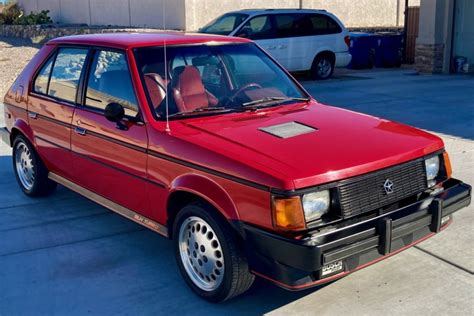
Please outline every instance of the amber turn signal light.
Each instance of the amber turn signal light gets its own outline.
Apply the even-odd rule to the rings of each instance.
[[[292,197],[288,198],[273,198],[273,212],[274,226],[279,229],[292,230],[304,229],[306,227],[305,224],[304,214],[302,206],[300,197]]]
[[[445,152],[444,150],[443,154],[443,158],[446,172],[447,178],[451,178],[452,173],[452,169],[449,156],[446,150]]]

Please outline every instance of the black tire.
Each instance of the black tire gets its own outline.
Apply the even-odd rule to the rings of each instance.
[[[55,189],[57,185],[56,183],[48,178],[48,171],[32,145],[30,143],[22,134],[15,137],[13,144],[13,154],[12,156],[13,168],[17,182],[24,194],[30,197],[38,197],[50,195]],[[16,158],[23,146],[25,146],[29,151],[34,178],[31,182],[31,186],[25,186],[20,178],[20,177],[16,162]]]
[[[173,244],[177,263],[181,274],[188,286],[198,295],[206,300],[214,303],[224,301],[241,294],[250,288],[254,280],[254,276],[250,273],[245,255],[238,237],[235,232],[226,221],[216,214],[213,208],[203,203],[191,203],[181,209],[177,215],[173,227]],[[180,229],[184,222],[196,217],[205,221],[215,233],[220,245],[224,262],[224,272],[223,277],[219,286],[213,290],[206,291],[196,285],[186,270],[183,263],[180,250]]]
[[[320,80],[325,80],[330,78],[333,74],[335,66],[335,57],[328,53],[323,53],[318,55],[317,55],[314,60],[310,71],[310,74],[313,79]],[[327,71],[320,71],[320,66],[321,68],[324,64],[324,68],[329,67]]]

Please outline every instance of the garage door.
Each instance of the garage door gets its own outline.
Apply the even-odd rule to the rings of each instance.
[[[468,64],[474,64],[474,0],[457,0],[456,3],[455,25],[454,42],[454,56],[463,56],[468,58]]]

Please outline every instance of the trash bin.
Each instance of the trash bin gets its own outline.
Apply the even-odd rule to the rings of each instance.
[[[349,51],[352,55],[352,59],[347,68],[354,69],[358,69],[373,68],[375,61],[375,51],[377,43],[375,35],[371,33],[357,32],[351,32],[350,35],[350,44]]]
[[[377,42],[375,54],[375,67],[400,67],[402,62],[403,51],[404,37],[403,33],[393,32],[380,32],[376,34],[377,38]]]

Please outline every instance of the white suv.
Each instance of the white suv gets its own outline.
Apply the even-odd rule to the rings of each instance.
[[[351,62],[351,56],[349,52],[349,33],[341,21],[334,15],[324,10],[294,9],[268,9],[264,10],[244,10],[227,13],[219,17],[199,30],[199,32],[204,33],[235,36],[248,38],[255,41],[268,52],[288,70],[293,72],[310,70],[313,77],[317,79],[326,79],[331,76],[335,67],[345,67]]]

